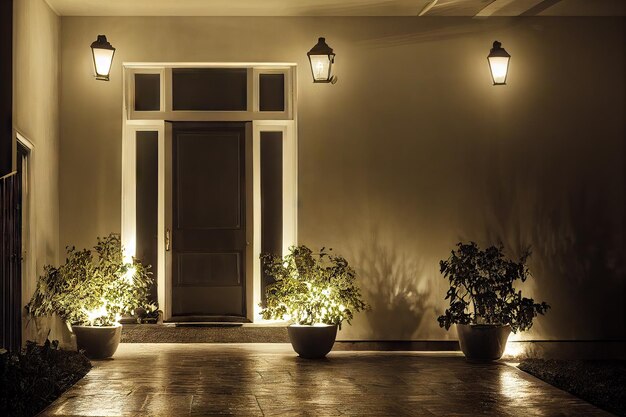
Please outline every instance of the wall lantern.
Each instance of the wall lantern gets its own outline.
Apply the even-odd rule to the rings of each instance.
[[[334,62],[335,55],[332,48],[327,45],[324,37],[320,37],[317,44],[307,53],[310,63],[314,83],[336,83],[337,77],[332,74],[332,66]]]
[[[98,35],[96,40],[91,45],[94,67],[95,76],[97,80],[109,81],[109,75],[115,50],[115,49],[107,40],[106,35]]]
[[[493,83],[493,85],[505,85],[507,77],[509,62],[511,56],[507,53],[505,49],[501,47],[501,43],[495,40],[488,56],[488,60]]]

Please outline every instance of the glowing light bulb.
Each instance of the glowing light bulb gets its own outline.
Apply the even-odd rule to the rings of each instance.
[[[104,304],[99,307],[91,310],[87,310],[83,308],[83,311],[87,317],[87,319],[90,324],[90,325],[94,325],[94,322],[98,319],[108,314],[107,311],[106,307]]]
[[[128,268],[123,276],[123,278],[128,284],[132,285],[134,282],[134,277],[137,272],[137,271],[136,267],[132,266]]]
[[[324,64],[322,62],[318,62],[315,69],[316,69],[316,78],[321,78],[323,75],[324,68]]]

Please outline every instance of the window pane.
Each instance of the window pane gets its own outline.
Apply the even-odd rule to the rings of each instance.
[[[160,111],[160,74],[135,74],[135,111]]]
[[[261,173],[260,177],[261,187],[261,252],[282,255],[283,236],[283,209],[282,205],[283,199],[282,180],[283,176],[282,139],[282,132],[261,132]],[[262,289],[274,282],[273,278],[263,271],[262,276]],[[262,301],[265,302],[265,291],[262,290]]]
[[[157,302],[157,287],[158,273],[157,268],[158,240],[158,233],[157,229],[158,221],[158,131],[138,131],[136,135],[136,256],[145,266],[150,265],[154,282],[150,290],[150,300]]]
[[[243,68],[231,69],[216,68],[184,69],[179,68],[172,71],[173,101],[173,110],[206,111],[247,111],[247,69]]]
[[[259,84],[260,90],[259,107],[260,111],[285,111],[284,84],[284,74],[259,74]]]

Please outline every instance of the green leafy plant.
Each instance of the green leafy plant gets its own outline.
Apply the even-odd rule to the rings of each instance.
[[[91,362],[80,352],[62,350],[58,348],[58,342],[46,340],[45,344],[41,346],[29,341],[20,353],[11,353],[0,350],[0,416],[27,417],[36,415],[86,374],[91,368]]]
[[[159,311],[157,304],[152,303],[144,307],[137,308],[134,312],[136,317],[137,323],[142,324],[152,324],[157,323],[159,318],[163,313],[160,309]]]
[[[355,313],[369,307],[362,301],[360,290],[356,284],[356,274],[345,258],[331,254],[323,248],[317,253],[303,245],[291,247],[289,253],[284,257],[266,254],[260,255],[267,274],[275,278],[275,282],[266,288],[266,305],[262,312],[263,318],[280,320],[287,319],[302,325],[312,325],[318,323],[340,326],[345,319],[349,324]]]
[[[98,238],[93,251],[88,249],[78,250],[74,247],[67,247],[67,257],[65,263],[57,268],[50,265],[44,266],[44,274],[38,280],[35,292],[26,308],[29,314],[34,317],[45,316],[55,313],[68,323],[97,326],[109,326],[117,322],[123,314],[132,314],[135,309],[148,306],[149,287],[152,282],[151,272],[136,259],[125,263],[120,236],[113,233],[103,238]]]
[[[460,242],[447,260],[440,261],[440,271],[450,284],[445,299],[449,300],[450,305],[438,319],[439,325],[448,329],[453,324],[486,324],[509,325],[514,333],[530,329],[536,316],[544,313],[551,307],[544,302],[537,303],[531,298],[524,297],[513,287],[516,281],[525,282],[531,275],[526,265],[530,250],[525,251],[517,262],[504,256],[502,246],[491,246],[482,251],[475,242],[465,243]]]

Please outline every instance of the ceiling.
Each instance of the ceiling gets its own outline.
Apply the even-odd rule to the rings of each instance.
[[[626,16],[626,0],[46,0],[55,12],[62,16],[471,16]]]

